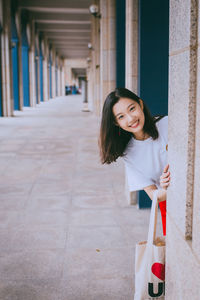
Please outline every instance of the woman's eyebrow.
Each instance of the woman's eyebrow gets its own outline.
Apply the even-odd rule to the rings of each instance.
[[[114,116],[117,117],[117,116],[122,114],[123,113],[119,113]]]
[[[128,105],[127,108],[127,109],[131,106],[135,104],[133,103],[132,103]],[[116,117],[121,114],[124,114],[120,112],[121,113],[116,114],[115,117]]]

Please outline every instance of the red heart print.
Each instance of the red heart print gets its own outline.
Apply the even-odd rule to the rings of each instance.
[[[157,263],[155,263],[153,264],[151,269],[153,274],[161,280],[164,281],[165,279],[165,264]]]

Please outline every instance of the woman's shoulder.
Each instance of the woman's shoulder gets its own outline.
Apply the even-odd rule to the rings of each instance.
[[[131,151],[132,153],[133,147],[133,138],[131,138],[126,147],[123,154],[122,158],[125,160],[127,160],[130,153]]]

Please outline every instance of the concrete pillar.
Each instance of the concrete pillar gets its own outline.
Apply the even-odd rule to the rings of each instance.
[[[87,81],[85,83],[85,81],[83,82],[84,90],[85,92],[85,86],[87,82],[87,109],[88,111],[88,106],[91,111],[94,109],[95,104],[94,87],[95,83],[94,76],[95,78],[94,65],[94,59],[93,61],[90,57],[89,59],[91,60],[88,60],[86,74]],[[84,94],[83,97],[84,99]]]
[[[30,20],[30,22],[31,23],[27,24],[28,37],[30,34],[30,41],[29,46],[30,44],[29,53],[29,82],[30,100],[30,105],[31,107],[35,107],[36,105],[36,94],[35,69],[35,25],[34,20]]]
[[[88,85],[87,76],[86,79],[82,81],[82,87],[83,103],[83,107],[82,111],[85,112],[91,111],[88,109]]]
[[[200,237],[199,233],[200,223],[200,202],[199,198],[200,192],[200,186],[199,182],[200,174],[200,7],[199,5],[198,12],[198,33],[197,42],[196,44],[198,48],[197,49],[197,62],[196,60],[197,66],[197,75],[196,79],[197,85],[196,108],[196,133],[194,134],[195,138],[195,149],[194,170],[194,188],[193,209],[193,213],[192,234],[192,246],[200,261]]]
[[[60,75],[60,86],[59,84],[60,88],[60,96],[62,96],[62,66],[60,65],[59,73]],[[65,73],[64,75],[64,81],[65,79]]]
[[[2,79],[2,106],[3,116],[4,116],[8,117],[13,115],[13,102],[14,104],[12,89],[12,67],[11,62],[12,64],[11,53],[11,42],[10,44],[11,36],[11,4],[10,0],[6,1],[3,1],[3,30],[1,36],[1,43],[2,47],[1,51]]]
[[[130,89],[132,91],[137,94],[138,92],[138,0],[126,0],[126,77],[125,82],[126,88]]]
[[[125,58],[126,56],[126,70],[125,75],[126,73],[125,84],[126,88],[127,88],[137,94],[138,92],[138,0],[126,0],[126,53]],[[125,189],[125,193],[129,204],[136,204],[137,202],[137,192],[130,192],[129,189],[127,179],[126,177],[125,182],[126,182]]]
[[[43,62],[43,81],[44,87],[43,85],[44,97],[44,101],[48,101],[49,99],[48,93],[49,89],[48,86],[49,88],[48,77],[48,45],[47,40],[48,39],[44,38],[44,52],[43,57],[44,55]]]
[[[91,35],[90,39],[92,47],[92,48],[89,49],[89,56],[88,56],[86,61],[87,61],[87,101],[91,111],[96,111],[95,106],[95,86],[94,88],[95,82],[95,53],[96,49],[95,40],[95,17],[93,16],[91,16]],[[85,83],[83,83],[84,89],[85,92]],[[94,4],[96,4],[95,1]]]
[[[52,50],[52,98],[55,98],[56,96],[56,78],[55,74],[56,64],[56,53],[54,48],[52,48],[51,52]]]
[[[100,116],[101,112],[100,99],[100,20],[101,19],[97,18],[95,20],[95,54],[94,58],[95,66],[95,72],[94,76],[95,80],[94,87],[94,99],[95,103],[96,111],[97,116]],[[98,4],[99,6],[99,2],[98,0]]]
[[[22,40],[21,31],[22,33],[21,24],[21,13],[20,9],[16,14],[16,24],[18,36],[19,41],[18,44],[18,59],[19,75],[19,79],[18,77],[19,83],[19,110],[23,111],[23,81],[22,64]]]
[[[37,62],[37,76],[35,77],[35,81],[37,77],[37,88],[36,93],[37,93],[36,97],[38,97],[35,99],[38,99],[38,105],[41,101],[40,90],[40,71],[39,56],[39,37],[37,32],[35,35],[35,39],[37,51],[37,56],[35,56],[35,65]]]
[[[61,78],[60,73],[60,59],[58,56],[58,68],[57,72],[58,76],[57,74],[58,78],[58,97],[62,96],[61,95],[61,89],[60,76]]]
[[[62,59],[61,65],[62,63],[61,74],[61,96],[65,96],[65,71],[64,64],[64,60]]]
[[[94,111],[99,117],[100,113],[100,18],[92,16],[91,17],[91,43],[93,47],[90,51],[90,57],[88,57],[88,64],[89,69],[88,76],[88,98],[90,110],[94,110]],[[96,4],[99,8],[99,1],[97,0],[92,3]],[[90,58],[91,61],[89,61]]]
[[[166,281],[166,300],[177,299],[185,300],[189,299],[200,300],[199,276],[200,272],[200,242],[199,231],[200,219],[199,214],[200,208],[199,187],[200,153],[199,125],[200,117],[199,78],[200,74],[199,55],[199,49],[200,33],[198,29],[200,21],[200,15],[197,1],[189,0],[170,0],[170,35],[169,58],[169,160],[171,175],[171,184],[168,190],[167,209],[167,245],[166,252],[167,258]]]
[[[72,74],[71,67],[72,66],[68,65],[67,59],[65,62],[65,75],[66,73],[65,84],[68,85],[72,85]]]
[[[100,64],[101,68],[100,69],[100,87],[101,93],[100,97],[101,101],[101,106],[100,110],[101,110],[106,97],[116,86],[116,45],[115,24],[116,20],[115,9],[115,0],[109,0],[111,1],[104,0],[100,0],[100,10],[101,14],[100,25]]]

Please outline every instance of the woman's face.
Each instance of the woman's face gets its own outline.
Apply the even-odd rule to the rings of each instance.
[[[116,123],[124,130],[133,133],[134,137],[137,139],[143,139],[144,135],[143,126],[144,128],[145,119],[143,111],[143,103],[141,99],[140,101],[140,105],[135,101],[131,99],[127,98],[120,98],[120,99],[113,107],[113,112],[115,119]]]

